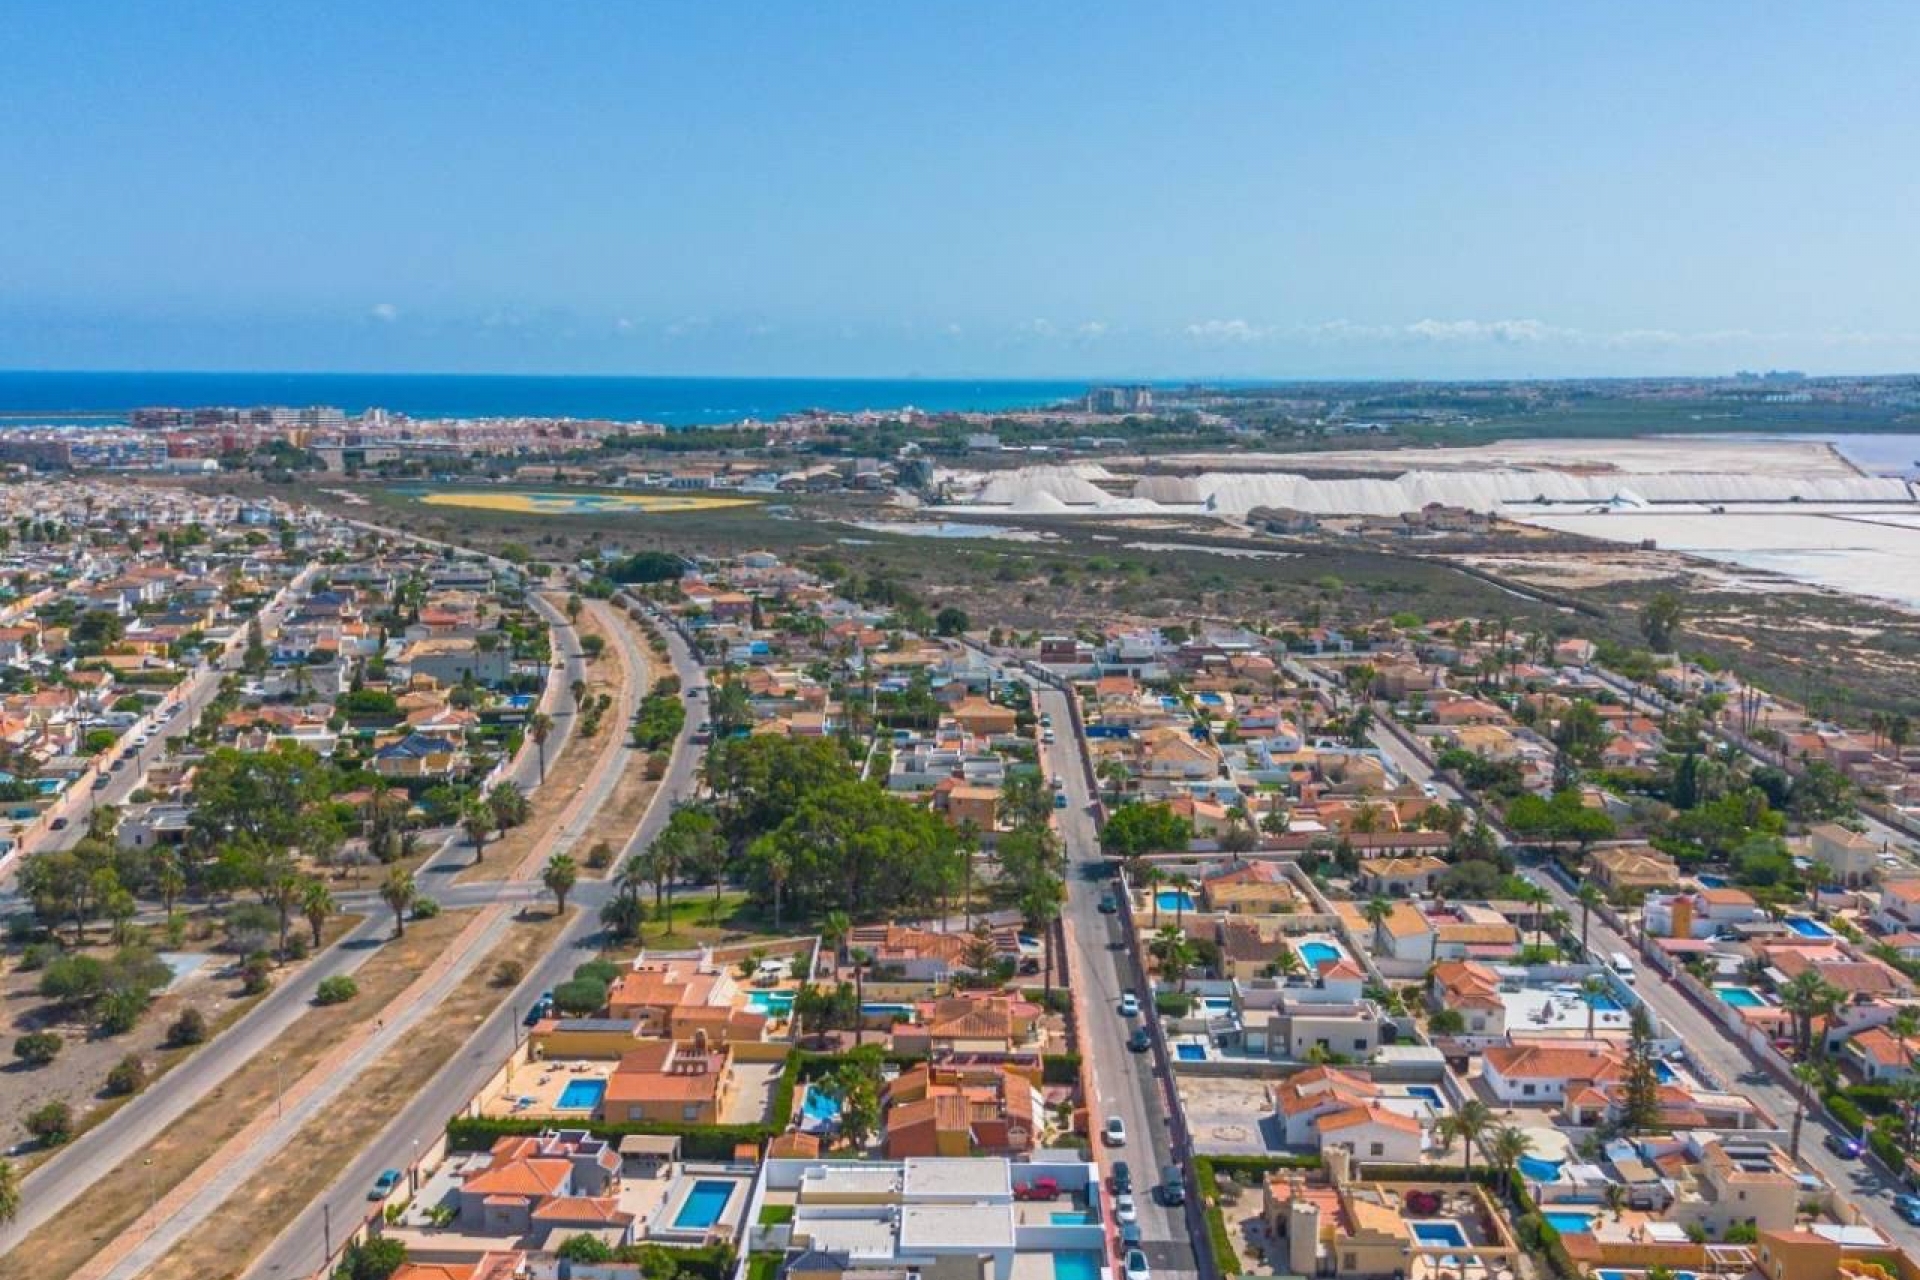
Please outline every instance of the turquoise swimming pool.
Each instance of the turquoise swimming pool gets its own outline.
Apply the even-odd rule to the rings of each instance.
[[[735,1182],[727,1180],[703,1180],[695,1182],[675,1217],[672,1226],[677,1230],[707,1230],[718,1222],[732,1196]]]
[[[1309,970],[1317,971],[1322,963],[1335,963],[1343,958],[1343,952],[1334,944],[1318,941],[1308,941],[1298,945],[1297,950],[1302,960]]]
[[[1183,890],[1159,890],[1156,895],[1156,904],[1161,911],[1176,911],[1195,910],[1196,902],[1191,894]]]
[[[578,1111],[591,1111],[598,1107],[607,1088],[606,1080],[571,1079],[566,1083],[555,1104],[557,1110]]]
[[[1714,988],[1715,994],[1725,1003],[1733,1007],[1744,1009],[1765,1007],[1766,1002],[1759,993],[1750,988],[1741,986],[1719,986]]]
[[[747,1010],[774,1018],[783,1019],[789,1017],[796,998],[796,993],[787,991],[754,991],[748,995]]]
[[[1053,1268],[1055,1280],[1099,1280],[1101,1268],[1099,1255],[1091,1252],[1061,1252],[1053,1254]]]
[[[1577,1234],[1589,1232],[1595,1213],[1584,1211],[1562,1210],[1549,1210],[1542,1215],[1546,1222],[1562,1234]]]

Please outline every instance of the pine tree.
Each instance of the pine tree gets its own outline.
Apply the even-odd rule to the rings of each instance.
[[[1656,1127],[1659,1117],[1658,1078],[1652,1050],[1651,1030],[1644,1008],[1637,1006],[1633,1010],[1625,1083],[1625,1095],[1622,1122],[1623,1128],[1631,1134]]]

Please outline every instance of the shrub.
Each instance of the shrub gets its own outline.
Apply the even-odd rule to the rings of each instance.
[[[147,1075],[144,1063],[139,1055],[131,1053],[121,1059],[108,1073],[106,1087],[109,1094],[120,1096],[136,1093],[147,1084]]]
[[[24,949],[18,967],[20,971],[24,972],[41,970],[54,958],[59,954],[57,946],[46,942],[29,943]]]
[[[99,1031],[106,1035],[123,1034],[132,1030],[151,1002],[151,997],[146,990],[138,988],[112,990],[101,997],[96,1007],[96,1021]]]
[[[426,920],[436,918],[440,913],[441,907],[437,900],[426,896],[418,896],[412,903],[411,912],[412,918],[416,920]]]
[[[335,1280],[389,1280],[407,1260],[406,1246],[395,1238],[370,1235],[365,1241],[349,1244],[334,1274]]]
[[[605,1006],[607,995],[607,984],[591,979],[580,979],[576,978],[560,984],[554,989],[553,1000],[555,1007],[562,1013],[581,1015],[595,1013]]]
[[[184,1048],[204,1043],[208,1034],[208,1027],[204,1016],[198,1009],[189,1007],[183,1011],[167,1029],[164,1043],[166,1048]]]
[[[241,979],[242,993],[248,995],[262,994],[272,988],[272,960],[265,952],[255,952],[247,957],[241,967]]]
[[[1043,1083],[1057,1085],[1074,1085],[1078,1084],[1082,1058],[1077,1053],[1047,1054],[1043,1059]]]
[[[52,1101],[30,1112],[25,1118],[24,1125],[29,1132],[47,1146],[56,1146],[64,1144],[74,1136],[72,1110],[66,1102]]]
[[[524,965],[520,962],[509,958],[498,962],[494,967],[491,977],[491,984],[497,988],[511,988],[517,986],[524,978]]]
[[[62,955],[49,960],[41,974],[38,986],[39,992],[43,997],[67,1004],[81,1003],[95,998],[106,986],[106,964],[96,957],[83,955]]]
[[[43,1066],[53,1061],[60,1052],[63,1042],[58,1034],[51,1032],[34,1032],[17,1037],[12,1048],[15,1057],[32,1066]]]
[[[665,777],[669,762],[669,755],[662,751],[654,751],[647,756],[644,768],[644,775],[647,781],[658,781]]]
[[[610,987],[623,973],[622,966],[603,960],[595,960],[581,964],[572,972],[572,979],[594,981]]]
[[[1837,1123],[1851,1134],[1857,1134],[1865,1127],[1865,1119],[1862,1110],[1844,1095],[1837,1092],[1830,1092],[1823,1097],[1826,1107]]]
[[[586,856],[586,864],[590,869],[603,870],[612,865],[613,859],[613,851],[609,843],[603,840],[597,842],[591,847]]]
[[[358,994],[357,982],[351,976],[337,973],[320,981],[316,988],[314,999],[316,1004],[324,1006],[340,1004],[352,999]]]
[[[580,1234],[568,1237],[556,1251],[558,1258],[575,1263],[597,1263],[612,1262],[614,1255],[612,1247],[596,1236]]]

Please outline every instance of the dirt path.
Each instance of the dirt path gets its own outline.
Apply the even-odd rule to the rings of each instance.
[[[355,1080],[352,1092],[306,1126],[247,1180],[246,1184],[145,1274],[151,1280],[196,1280],[238,1271],[233,1260],[249,1258],[262,1242],[276,1237],[308,1203],[332,1184],[360,1150],[386,1127],[418,1088],[447,1062],[501,997],[489,981],[495,965],[506,959],[529,965],[559,933],[567,918],[547,914],[515,922],[507,935],[432,1013]]]
[[[632,671],[624,648],[610,631],[612,610],[602,602],[590,601],[575,624],[580,636],[599,635],[605,643],[604,653],[587,667],[586,698],[608,695],[613,701],[601,719],[598,732],[589,738],[578,731],[570,735],[564,751],[547,762],[547,781],[532,792],[530,821],[488,842],[482,860],[455,873],[455,884],[496,881],[512,878],[529,851],[542,845],[586,793],[597,771],[608,766],[608,754],[629,755],[622,741],[645,678],[645,667]],[[584,871],[585,848],[573,855]],[[559,608],[565,599],[557,596],[551,601]]]
[[[240,1067],[198,1106],[164,1131],[154,1142],[116,1166],[56,1218],[39,1228],[0,1261],[0,1280],[31,1280],[77,1274],[87,1259],[126,1235],[152,1202],[186,1183],[212,1152],[248,1127],[249,1121],[262,1114],[271,1117],[284,1089],[379,1015],[388,1001],[408,987],[466,921],[450,913],[409,927],[405,938],[382,947],[356,974],[361,994],[345,1004],[315,1008],[280,1037],[276,1054],[256,1056]]]

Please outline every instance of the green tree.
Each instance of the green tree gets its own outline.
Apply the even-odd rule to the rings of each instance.
[[[1191,837],[1190,824],[1162,803],[1131,803],[1122,805],[1113,811],[1101,833],[1102,849],[1111,856],[1125,857],[1156,852],[1184,850]]]
[[[1644,1132],[1657,1126],[1660,1118],[1659,1082],[1653,1054],[1650,1023],[1644,1007],[1636,1004],[1632,1011],[1621,1120],[1622,1128],[1630,1134]]]
[[[323,929],[326,921],[336,910],[336,904],[326,884],[319,879],[310,877],[303,882],[300,892],[300,909],[311,931],[313,947],[317,950],[322,944]]]
[[[349,1244],[334,1274],[335,1280],[388,1280],[407,1262],[407,1250],[402,1242],[390,1236],[370,1235],[363,1240]]]
[[[1641,617],[1641,630],[1650,648],[1657,653],[1672,653],[1684,610],[1680,598],[1672,592],[1663,590],[1655,594],[1645,607]]]
[[[568,854],[558,853],[551,856],[542,871],[542,883],[556,898],[556,914],[563,914],[566,907],[566,898],[577,882],[578,871],[573,859]]]
[[[412,874],[403,867],[397,866],[390,869],[379,890],[381,900],[394,912],[394,938],[404,936],[404,921],[407,910],[412,906],[418,895],[416,883]]]
[[[545,748],[554,726],[551,717],[541,712],[535,712],[527,721],[527,735],[536,744],[539,776],[540,783],[544,784],[545,780],[546,757]]]
[[[1469,1099],[1453,1112],[1441,1119],[1435,1127],[1436,1135],[1449,1142],[1459,1141],[1462,1147],[1463,1169],[1470,1177],[1473,1163],[1473,1148],[1494,1125],[1493,1114],[1486,1104],[1476,1099]]]

